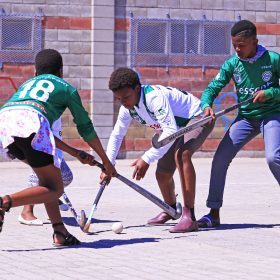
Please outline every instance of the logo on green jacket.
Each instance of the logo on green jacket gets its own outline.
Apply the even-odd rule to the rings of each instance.
[[[236,83],[241,83],[242,82],[242,78],[240,74],[239,73],[235,73],[234,72],[233,77]]]
[[[270,80],[272,76],[272,72],[270,71],[266,71],[262,73],[262,77],[263,81],[268,82]]]

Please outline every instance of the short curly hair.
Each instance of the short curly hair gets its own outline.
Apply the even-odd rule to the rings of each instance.
[[[236,36],[248,38],[251,37],[256,37],[257,33],[255,24],[248,20],[242,20],[235,23],[231,30],[231,36],[235,37]]]
[[[36,55],[35,62],[35,67],[37,75],[46,74],[51,74],[56,75],[63,66],[63,60],[61,54],[57,51],[53,49],[43,49]]]
[[[109,82],[109,89],[114,92],[120,89],[126,88],[130,88],[134,89],[137,85],[141,85],[139,77],[137,73],[138,72],[136,72],[130,68],[125,67],[121,67],[121,68],[116,69],[111,75]]]

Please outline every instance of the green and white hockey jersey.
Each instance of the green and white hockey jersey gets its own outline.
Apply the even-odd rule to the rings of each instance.
[[[74,118],[74,122],[76,125],[79,133],[85,141],[90,141],[97,136],[92,123],[87,112],[84,108],[77,90],[65,81],[57,76],[49,74],[44,74],[35,77],[27,81],[20,86],[18,90],[6,103],[3,107],[7,108],[9,106],[30,106],[45,116],[52,127],[53,122],[60,118],[65,109],[69,108]],[[30,103],[34,102],[34,106]],[[35,106],[37,103],[40,106]]]
[[[212,105],[214,100],[222,89],[224,87],[228,84],[232,78],[234,80],[238,101],[239,102],[243,101],[249,98],[258,90],[264,90],[265,95],[268,99],[263,103],[252,103],[242,106],[239,110],[238,114],[249,119],[260,119],[275,115],[280,115],[280,89],[279,85],[280,71],[280,55],[275,52],[265,50],[261,57],[258,58],[254,61],[247,61],[241,60],[236,54],[224,62],[218,74],[211,82],[204,91],[201,98],[201,103],[202,109]]]
[[[133,119],[141,124],[162,132],[160,139],[167,137],[177,131],[180,127],[185,126],[190,119],[201,114],[202,112],[200,108],[200,100],[190,93],[181,91],[175,88],[158,85],[142,85],[141,88],[139,103],[132,109],[128,109],[123,106],[120,107],[118,118],[115,125],[108,142],[106,153],[110,161],[114,164],[123,139]],[[142,155],[142,159],[149,164],[161,158],[166,153],[173,143],[173,142],[158,149],[152,147]]]

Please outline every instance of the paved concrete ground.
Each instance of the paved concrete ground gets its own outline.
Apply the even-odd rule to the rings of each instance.
[[[280,189],[262,158],[254,159],[239,158],[234,160],[229,171],[222,215],[222,226],[216,230],[203,230],[194,233],[172,234],[167,231],[173,223],[162,226],[153,227],[145,225],[146,221],[159,212],[159,208],[116,179],[112,181],[103,194],[91,229],[94,233],[86,235],[76,226],[70,212],[63,212],[64,220],[70,231],[84,242],[80,247],[56,249],[51,246],[52,230],[42,206],[36,206],[36,214],[47,223],[40,227],[32,227],[21,225],[16,221],[20,210],[16,208],[6,215],[4,227],[0,240],[1,278],[6,279],[202,279],[280,279]],[[85,209],[88,214],[98,189],[99,168],[82,166],[79,162],[68,162],[74,173],[74,181],[66,191],[77,209]],[[21,163],[1,163],[0,165],[2,186],[1,194],[11,193],[22,188],[30,171]],[[211,159],[194,159],[197,175],[197,190],[196,213],[197,218],[206,213],[205,201],[207,196]],[[145,179],[138,183],[160,197],[154,175],[155,165],[152,165]],[[129,165],[133,160],[120,160],[117,164],[119,173],[130,178],[132,171]],[[111,230],[111,224],[120,220],[125,226],[123,234],[114,234]],[[181,200],[178,176],[176,175],[177,191]]]

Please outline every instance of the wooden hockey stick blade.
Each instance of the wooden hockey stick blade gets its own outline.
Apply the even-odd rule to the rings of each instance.
[[[82,229],[83,229],[86,219],[85,211],[83,210],[81,210],[81,214],[79,216],[76,212],[76,211],[73,206],[69,198],[65,192],[63,193],[63,197],[66,203],[70,209],[71,212],[78,226]]]
[[[152,144],[154,148],[160,148],[166,145],[180,137],[189,132],[211,121],[212,117],[208,115],[208,117],[202,119],[190,125],[183,128],[163,139],[159,141],[158,142],[159,137],[158,133],[153,136],[152,140]],[[238,103],[232,106],[220,111],[216,113],[215,114],[216,118],[221,116],[238,108],[243,105],[247,104],[253,101],[254,97],[252,97],[244,101]]]
[[[83,229],[82,227],[83,232],[88,233],[91,225],[93,215],[97,207],[96,208],[96,204],[94,204],[88,217],[85,224],[84,223]]]
[[[91,223],[86,223],[83,228],[83,232],[88,233],[89,233],[89,231]]]
[[[81,210],[80,219],[79,224],[82,230],[83,228],[84,230],[84,228],[86,221],[86,215],[84,210]]]

